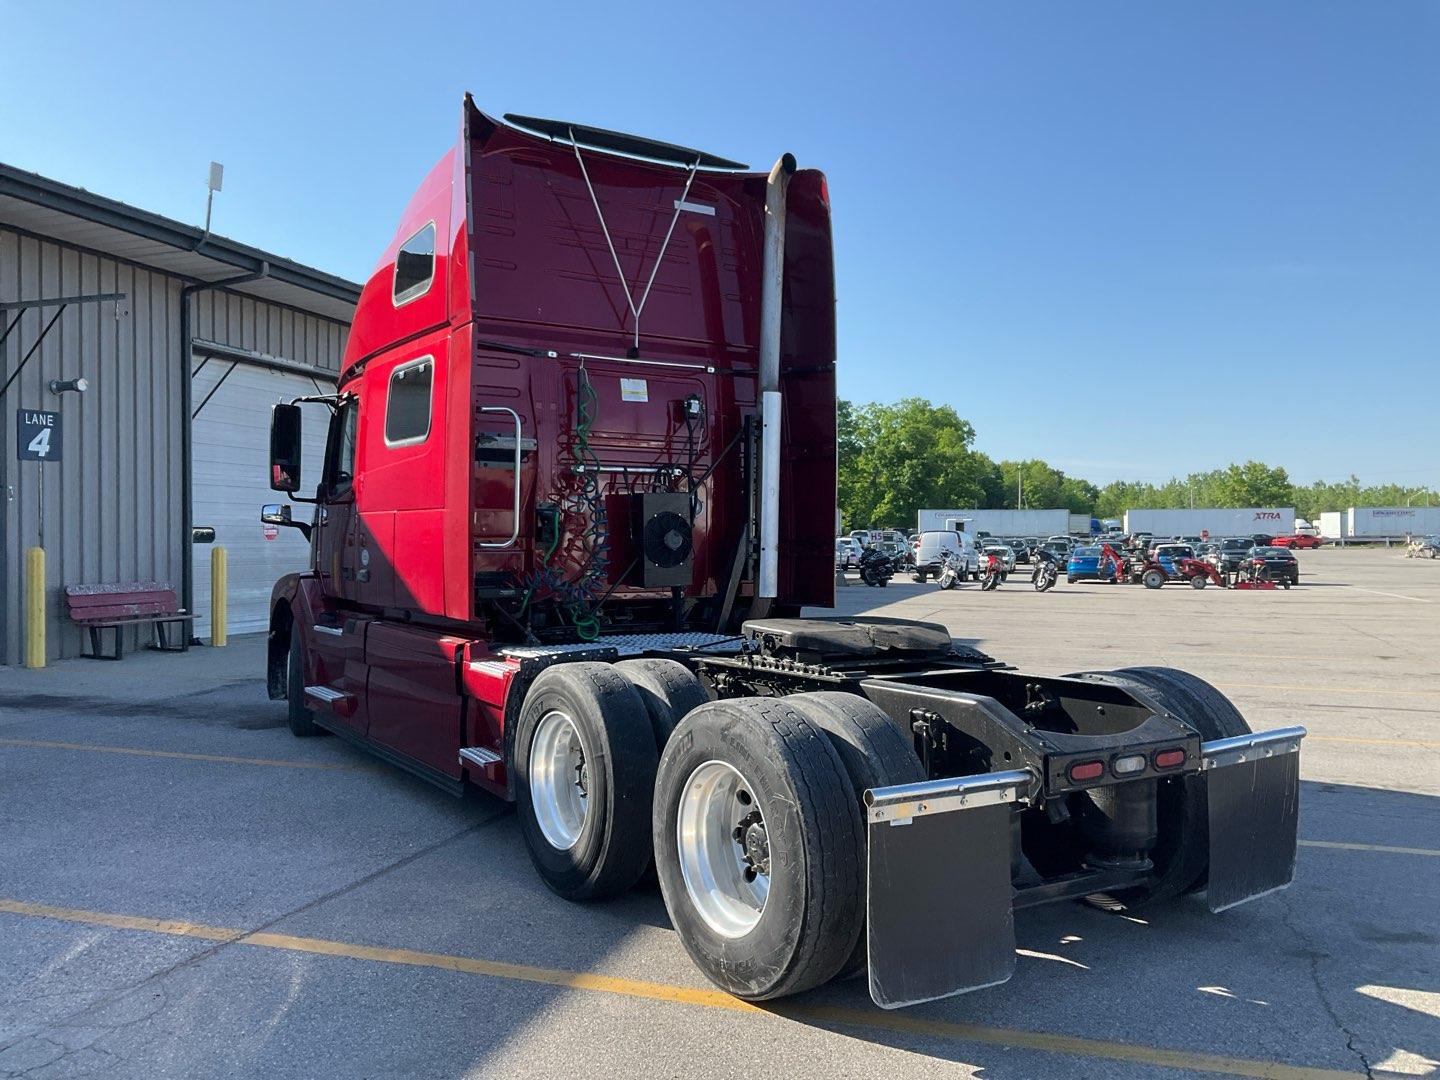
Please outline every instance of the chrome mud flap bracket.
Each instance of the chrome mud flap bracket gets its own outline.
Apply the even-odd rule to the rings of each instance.
[[[1202,765],[1207,785],[1209,852],[1207,899],[1211,911],[1218,912],[1288,886],[1294,875],[1297,845],[1299,794],[1299,749],[1307,730],[1300,726],[1206,742],[1201,745]]]
[[[1027,804],[1039,783],[1029,771],[1010,771],[867,790],[864,797],[868,833],[867,930],[870,993],[877,1006],[895,1008],[1004,983],[1014,971],[1015,957],[1011,864],[1011,814],[1015,807]]]

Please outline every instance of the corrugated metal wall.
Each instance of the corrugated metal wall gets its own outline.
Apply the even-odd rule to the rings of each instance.
[[[219,292],[203,292],[194,297],[192,317],[192,333],[195,338],[225,344],[338,372],[343,351],[347,327],[338,323],[234,294]]]
[[[0,301],[106,292],[127,293],[118,306],[113,302],[68,307],[0,403],[4,459],[3,567],[0,571],[4,631],[0,662],[19,663],[24,640],[20,621],[24,550],[42,541],[47,553],[47,650],[51,658],[79,654],[81,634],[65,617],[63,585],[152,579],[180,584],[181,440],[181,413],[180,280],[99,255],[0,228]],[[194,336],[331,370],[337,370],[347,328],[341,324],[233,294],[201,293],[195,299]],[[22,407],[62,413],[63,461],[43,465],[43,513],[41,506],[41,465],[16,460],[16,411]],[[55,311],[28,311],[0,350],[0,366],[7,379]],[[49,379],[82,377],[90,381],[88,393],[57,396],[47,390]]]

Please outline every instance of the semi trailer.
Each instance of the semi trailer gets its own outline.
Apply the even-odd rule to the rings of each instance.
[[[713,983],[747,1000],[782,997],[864,969],[873,1000],[889,1008],[998,984],[1014,970],[1016,909],[1101,894],[1132,908],[1202,891],[1215,911],[1287,885],[1295,867],[1300,727],[1255,734],[1219,691],[1183,671],[1142,667],[1057,677],[1024,674],[926,622],[802,616],[832,605],[836,449],[834,287],[826,177],[783,154],[767,172],[707,152],[575,123],[482,112],[465,97],[457,142],[423,180],[362,292],[336,390],[273,407],[269,483],[289,500],[263,508],[267,523],[299,529],[311,543],[310,568],[277,581],[271,606],[266,682],[298,737],[331,732],[455,794],[474,787],[511,802],[537,874],[561,898],[590,903],[625,893],[652,870],[679,940]],[[320,477],[301,476],[302,429],[323,422],[328,445]]]
[[[917,527],[920,532],[954,528],[963,524],[963,530],[972,534],[983,532],[991,536],[1015,537],[1062,535],[1072,530],[1072,523],[1080,517],[1064,509],[992,509],[934,510],[922,509],[917,512]],[[1083,531],[1089,533],[1089,518],[1084,521]]]
[[[1144,532],[1154,536],[1200,536],[1206,533],[1213,538],[1259,534],[1274,536],[1294,534],[1296,517],[1294,509],[1289,507],[1246,507],[1240,508],[1141,509],[1125,511],[1124,520],[1126,533]]]

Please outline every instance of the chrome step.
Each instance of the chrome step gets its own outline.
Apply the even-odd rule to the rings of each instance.
[[[484,747],[466,747],[459,750],[459,759],[464,762],[484,768],[499,764],[503,759],[502,755],[497,751]]]
[[[330,703],[347,698],[346,694],[327,686],[316,685],[304,687],[304,693],[326,703]]]

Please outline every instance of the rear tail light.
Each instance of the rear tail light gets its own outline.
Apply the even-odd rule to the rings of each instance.
[[[1118,776],[1127,776],[1143,771],[1146,766],[1146,757],[1142,753],[1115,758],[1111,764],[1111,770]]]
[[[1156,752],[1153,759],[1155,767],[1159,769],[1172,768],[1183,764],[1187,755],[1183,749],[1170,749]]]
[[[1102,761],[1091,761],[1072,764],[1069,768],[1067,774],[1069,779],[1073,782],[1084,782],[1100,778],[1104,774],[1105,766]]]

